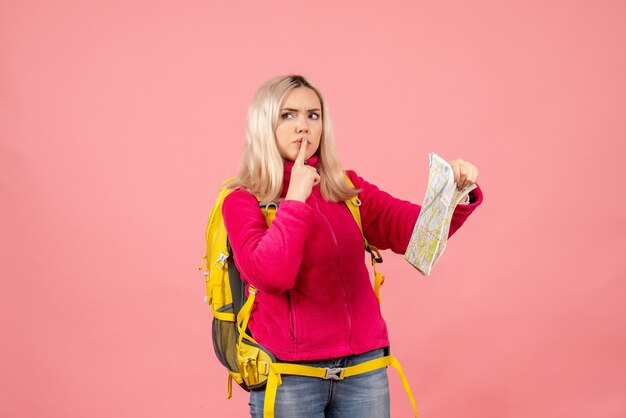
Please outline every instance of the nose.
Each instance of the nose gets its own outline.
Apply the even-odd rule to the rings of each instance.
[[[299,116],[297,120],[296,131],[298,133],[307,133],[309,132],[308,123],[306,116]]]

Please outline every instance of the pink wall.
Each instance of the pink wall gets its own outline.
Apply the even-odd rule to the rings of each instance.
[[[427,153],[433,150],[450,159],[461,156],[479,166],[486,202],[454,239],[431,278],[421,278],[401,257],[386,253],[384,305],[395,353],[404,363],[423,417],[626,417],[626,295],[624,161],[626,130],[626,5],[620,1],[502,1],[292,2],[111,1],[0,2],[0,305],[2,337],[0,361],[0,417],[203,417],[246,416],[247,402],[244,391],[225,401],[225,373],[211,352],[209,309],[203,303],[203,277],[195,270],[202,254],[204,222],[220,181],[234,172],[242,149],[246,108],[256,87],[270,75],[302,71],[321,87],[333,112],[340,155],[344,164],[399,197],[421,201],[427,178]],[[392,370],[393,417],[410,417],[410,407]]]

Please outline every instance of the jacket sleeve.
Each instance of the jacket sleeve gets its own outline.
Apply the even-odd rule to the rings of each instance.
[[[390,249],[397,254],[405,254],[413,230],[421,209],[419,205],[403,200],[395,198],[362,178],[352,171],[346,172],[356,188],[360,189],[359,198],[362,203],[360,207],[364,234],[369,243],[381,249]],[[453,214],[449,232],[449,237],[453,235],[482,201],[482,193],[479,187],[472,191],[472,203],[465,205],[457,205]]]
[[[265,293],[279,293],[293,287],[301,263],[305,241],[308,236],[313,209],[304,203],[290,200],[283,201],[278,208],[275,219],[269,227],[255,197],[246,191],[236,190],[225,198],[222,209],[224,221],[236,264],[244,280]]]

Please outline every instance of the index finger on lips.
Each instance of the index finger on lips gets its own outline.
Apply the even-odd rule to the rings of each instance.
[[[307,141],[304,137],[302,141],[301,140],[301,145],[297,156],[295,162],[300,164],[304,164],[306,152],[307,145]]]

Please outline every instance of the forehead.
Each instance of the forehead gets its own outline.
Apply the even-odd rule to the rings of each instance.
[[[298,87],[290,90],[286,95],[281,107],[300,108],[320,108],[321,106],[320,100],[315,91],[307,87]]]

